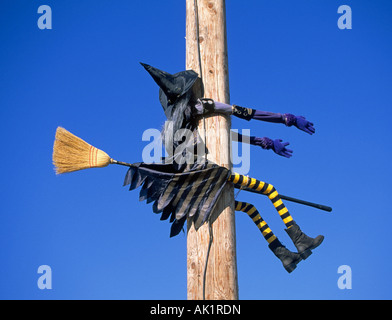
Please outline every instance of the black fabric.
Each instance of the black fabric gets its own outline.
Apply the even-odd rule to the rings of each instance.
[[[203,98],[199,99],[202,104],[204,111],[203,115],[207,115],[215,112],[215,104],[214,100],[207,98]]]
[[[233,105],[233,115],[242,119],[248,120],[248,121],[252,119],[254,114],[255,114],[256,110],[254,109],[241,107],[236,105]]]
[[[138,163],[130,167],[127,173],[124,181],[124,185],[130,185],[130,191],[142,186],[139,199],[148,203],[153,202],[153,211],[156,213],[161,213],[161,220],[165,220],[169,218],[172,223],[170,237],[175,236],[181,231],[187,218],[194,222],[196,230],[207,221],[230,175],[230,170],[212,163],[206,163],[202,164],[198,163],[181,166],[173,164],[154,164]]]
[[[130,185],[130,191],[141,186],[140,197],[141,201],[153,202],[153,212],[161,214],[161,220],[168,220],[172,223],[170,236],[175,236],[181,231],[186,220],[194,224],[196,230],[207,221],[230,175],[230,170],[212,163],[199,163],[179,165],[174,162],[167,164],[153,164],[139,163],[131,166],[125,178],[124,185]],[[194,132],[193,141],[188,142],[190,147],[197,149],[198,145],[201,141],[196,133],[196,123],[193,118],[192,108],[194,108],[195,98],[191,89],[198,77],[197,73],[191,70],[183,71],[173,75],[143,63],[141,64],[149,73],[160,88],[159,97],[167,119],[162,133],[162,137],[171,160],[182,154],[176,154],[177,147],[186,142],[182,141],[175,141],[173,138],[177,130],[186,128]],[[206,101],[214,110],[214,101]],[[169,152],[171,148],[173,152]]]

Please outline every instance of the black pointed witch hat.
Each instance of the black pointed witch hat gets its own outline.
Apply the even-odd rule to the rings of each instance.
[[[183,96],[191,89],[198,77],[198,74],[192,70],[188,70],[180,72],[175,74],[171,74],[153,67],[147,64],[141,63],[141,64],[149,73],[160,88],[159,97],[162,106],[164,110],[167,117],[169,118],[171,115],[172,106]]]

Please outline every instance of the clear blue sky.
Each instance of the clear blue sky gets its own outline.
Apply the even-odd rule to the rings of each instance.
[[[51,162],[52,146],[56,127],[61,125],[120,160],[137,163],[146,144],[140,137],[147,128],[160,128],[165,118],[158,100],[158,88],[138,62],[143,61],[173,73],[185,69],[185,1],[90,1],[52,1],[2,0],[0,6],[0,133],[2,168],[0,191],[0,299],[186,299],[186,236],[182,233],[174,238],[169,238],[170,225],[152,212],[151,205],[138,202],[138,191],[131,192],[121,186],[127,169],[115,166],[103,169],[94,169],[63,176],[55,176]],[[293,203],[286,203],[294,218],[309,236],[325,235],[324,243],[290,275],[285,272],[250,219],[243,212],[236,215],[239,293],[241,299],[392,299],[391,278],[392,260],[390,256],[392,213],[389,205],[391,169],[392,3],[385,0],[257,1],[227,1],[227,21],[231,102],[264,110],[302,115],[314,122],[317,134],[310,136],[294,128],[265,123],[233,120],[233,129],[249,128],[253,134],[289,141],[295,155],[290,159],[277,156],[272,152],[252,147],[250,175],[274,184],[280,193],[332,206],[334,210],[329,214]],[[273,206],[263,197],[242,192],[237,199],[254,203],[274,232],[290,250],[294,249]],[[53,12],[53,30],[39,30],[37,7],[50,4]],[[344,4],[352,6],[353,30],[339,30],[337,8]],[[49,265],[52,269],[52,290],[40,290],[37,286],[39,265]],[[337,285],[340,265],[350,265],[352,272],[352,290],[340,290]]]

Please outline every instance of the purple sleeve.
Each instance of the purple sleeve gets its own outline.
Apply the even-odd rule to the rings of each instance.
[[[282,123],[287,126],[291,126],[296,124],[296,118],[294,115],[287,113],[283,114],[264,111],[241,107],[236,105],[231,106],[231,105],[215,101],[215,112],[219,112],[229,114],[231,113],[236,116],[240,118],[248,120],[252,119],[269,122],[276,123]]]
[[[285,123],[285,121],[283,115],[279,113],[275,113],[264,111],[256,110],[253,116],[253,120],[254,119],[262,121],[277,123]]]
[[[273,140],[267,137],[264,137],[262,138],[254,136],[250,136],[248,142],[252,145],[260,146],[264,149],[271,149],[273,146]],[[232,134],[233,139],[234,141],[243,142],[243,138],[242,134],[238,133],[237,132],[237,136],[234,134]]]
[[[243,140],[243,135],[239,133],[235,132],[232,131],[231,134],[233,141],[241,142],[242,144]],[[250,136],[249,138],[251,139],[245,141],[249,141],[250,144],[254,144],[251,142],[254,142],[256,137],[254,136]]]

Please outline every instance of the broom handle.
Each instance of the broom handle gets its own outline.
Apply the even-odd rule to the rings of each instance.
[[[129,163],[119,161],[112,159],[110,159],[110,163],[112,164],[116,164],[129,167],[132,167],[133,165]]]
[[[331,207],[320,204],[314,203],[307,201],[291,197],[280,194],[279,195],[281,199],[297,203],[304,205],[313,207],[324,211],[331,212],[332,210],[332,208]],[[261,193],[255,190],[251,189],[245,189],[246,191],[256,193],[261,194]]]
[[[318,209],[330,212],[332,211],[332,208],[328,206],[323,205],[310,202],[303,200],[302,200],[279,194],[280,198],[289,201],[294,202],[305,205],[317,208]]]
[[[330,212],[332,211],[332,208],[328,206],[323,205],[314,203],[299,199],[279,194],[280,198],[289,201],[294,202],[305,205],[317,208],[318,209]],[[119,161],[112,159],[110,159],[110,163],[115,164],[121,165],[123,166],[132,167],[133,165],[129,163]],[[252,190],[246,190],[248,191],[257,193],[259,193]]]
[[[282,194],[279,194],[280,198],[283,198],[281,199],[285,200],[302,204],[306,206],[314,207],[315,208],[326,211],[331,212],[332,210],[332,208],[324,205],[307,201],[299,199],[286,196]],[[133,165],[129,163],[115,160],[114,159],[110,159],[110,163],[117,164],[122,165],[120,166],[132,167]],[[250,190],[246,190],[248,191],[258,193],[257,191]]]

